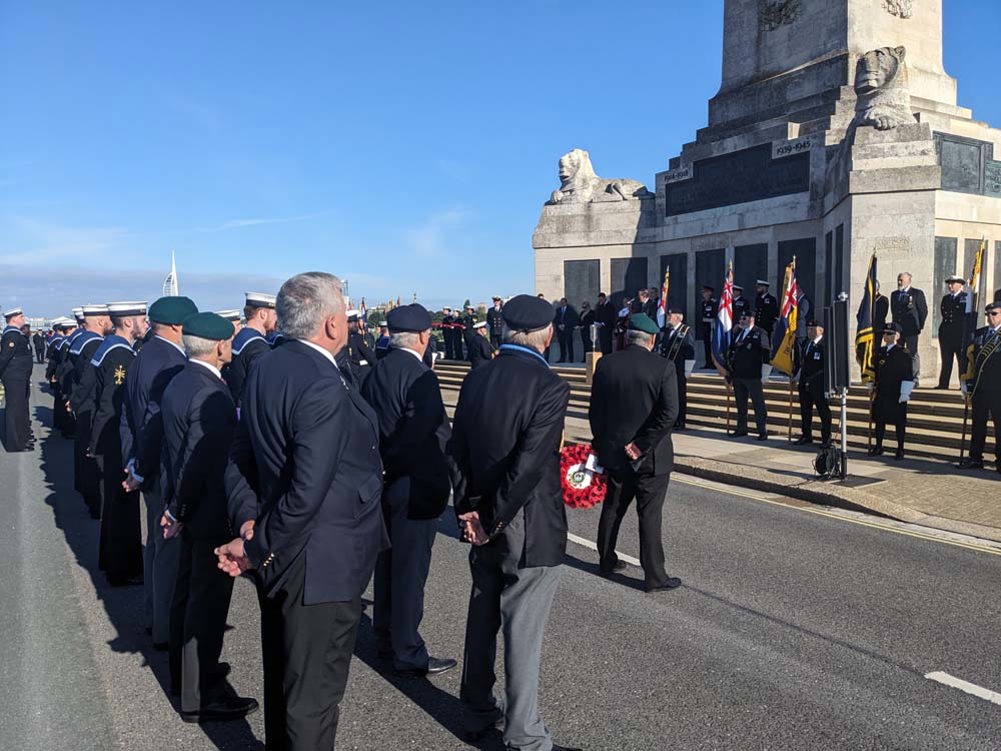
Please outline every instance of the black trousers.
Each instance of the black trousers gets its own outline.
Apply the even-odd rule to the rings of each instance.
[[[705,362],[703,367],[707,369],[711,369],[715,367],[713,362],[712,349],[713,324],[704,322],[701,325],[701,333],[703,342]]]
[[[213,549],[226,541],[225,535],[218,539],[194,539],[186,531],[182,531],[177,575],[171,604],[169,654],[172,687],[180,692],[182,712],[197,712],[204,706],[223,699],[232,692],[219,661],[234,582],[233,578],[218,568]]]
[[[558,340],[560,353],[559,362],[574,362],[573,334],[572,330],[558,333]]]
[[[737,432],[747,432],[748,404],[748,398],[752,401],[755,410],[756,426],[758,434],[765,434],[767,430],[767,409],[763,393],[763,385],[760,379],[755,378],[751,379],[734,379],[733,383],[737,416]]]
[[[125,476],[120,466],[120,447],[114,446],[103,452],[102,461],[103,466],[99,555],[99,565],[111,585],[121,585],[131,579],[141,577],[143,573],[143,558],[139,491],[127,492],[121,484]]]
[[[44,350],[36,350],[36,362],[41,364],[45,362]]]
[[[982,460],[986,441],[988,417],[993,421],[995,442],[995,454],[998,466],[1001,467],[1001,391],[995,390],[975,394],[972,401],[972,429],[970,449],[970,458],[976,460]]]
[[[635,497],[639,522],[640,558],[647,587],[663,586],[668,577],[664,565],[665,557],[663,547],[662,518],[663,507],[671,474],[657,475],[637,473],[628,467],[621,470],[609,471],[607,495],[602,505],[597,541],[600,569],[609,570],[618,562],[615,549],[621,523],[630,505]]]
[[[500,347],[502,343],[502,335],[500,334],[491,333],[490,338],[491,345],[496,349]]]
[[[7,452],[19,452],[25,450],[31,436],[28,396],[30,385],[30,378],[20,378],[12,376],[3,378],[5,394],[4,423],[4,446]]]
[[[339,705],[345,691],[361,613],[361,599],[313,605],[303,605],[305,569],[304,555],[300,555],[284,585],[270,598],[262,597],[262,632],[265,678],[265,714],[266,748],[284,751],[308,751],[334,749],[339,715]]]
[[[612,327],[606,325],[599,329],[599,340],[600,350],[603,355],[611,354],[613,350],[613,339],[614,333]]]
[[[801,387],[799,391],[801,422],[801,430],[804,437],[812,439],[812,420],[815,407],[821,422],[821,439],[824,444],[830,442],[832,429],[832,417],[828,401],[823,393],[816,395],[810,390]]]
[[[595,349],[589,331],[582,329],[581,332],[583,353],[584,353],[586,362],[586,354],[591,352]]]
[[[966,350],[961,337],[939,336],[939,342],[941,357],[941,367],[938,386],[941,389],[948,389],[951,380],[954,360],[958,366],[958,371],[961,378],[966,368]]]
[[[913,373],[916,380],[920,373],[919,340],[919,334],[907,336],[901,336],[900,340],[904,347],[911,356],[913,363]]]

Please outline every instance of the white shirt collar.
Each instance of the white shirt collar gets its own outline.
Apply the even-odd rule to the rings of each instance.
[[[812,340],[812,344],[819,344],[820,342],[823,338],[823,336],[819,336]]]
[[[175,343],[163,337],[158,335],[154,335],[154,337],[169,344],[186,356],[186,354],[183,348]]]
[[[886,346],[888,354],[896,345],[897,344],[895,344],[890,344]]]
[[[195,363],[207,369],[213,373],[217,378],[222,379],[221,371],[217,368],[211,364],[201,360],[192,358],[189,362]]]
[[[298,341],[322,354],[335,367],[337,367],[336,361],[333,355],[329,351],[310,341],[303,339],[299,339]]]
[[[908,286],[901,289],[900,291],[901,293],[905,293],[909,292],[910,288],[910,285],[908,285]]]
[[[395,348],[409,353],[415,357],[418,361],[423,362],[423,357],[419,353],[412,349],[405,347],[397,347]]]

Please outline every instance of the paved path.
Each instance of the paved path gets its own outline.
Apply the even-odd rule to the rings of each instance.
[[[1001,597],[1001,556],[974,541],[943,542],[869,518],[823,512],[775,497],[675,479],[667,508],[665,534],[670,567],[686,584],[672,594],[649,596],[639,590],[638,569],[613,582],[596,576],[596,555],[584,544],[572,544],[545,645],[541,710],[558,740],[608,750],[717,749],[996,749],[1001,732],[1001,706],[924,677],[939,671],[987,689],[1001,692]],[[140,589],[108,589],[96,571],[97,527],[71,489],[69,445],[37,424],[42,449],[34,454],[0,455],[0,625],[5,635],[0,651],[0,736],[3,748],[129,749],[249,749],[264,736],[260,712],[242,723],[193,727],[180,722],[164,692],[165,658],[151,649],[139,621]],[[467,749],[458,736],[458,670],[433,682],[395,679],[377,659],[366,618],[343,711],[338,748],[363,751]],[[469,580],[464,546],[456,540],[454,522],[445,515],[436,543],[424,634],[434,654],[460,657]],[[242,693],[261,697],[257,612],[252,588],[242,580],[237,583],[224,656],[233,666],[233,682]],[[580,541],[594,540],[598,511],[572,511],[571,531]],[[625,523],[620,549],[627,556],[639,555],[633,517]],[[35,395],[35,415],[48,422],[48,397]]]

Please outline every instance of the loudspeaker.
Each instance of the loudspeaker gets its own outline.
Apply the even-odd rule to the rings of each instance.
[[[849,388],[849,356],[848,301],[845,299],[836,301],[831,307],[824,308],[824,317],[826,348],[825,353],[825,388],[828,395],[838,394]]]

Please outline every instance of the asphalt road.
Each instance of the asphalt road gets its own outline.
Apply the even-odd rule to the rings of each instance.
[[[924,677],[937,671],[1001,693],[1001,557],[989,551],[927,539],[905,528],[891,529],[746,494],[677,480],[671,485],[664,530],[670,571],[685,580],[682,589],[651,596],[640,591],[640,570],[632,568],[614,582],[596,576],[596,554],[584,544],[572,543],[549,627],[543,657],[542,712],[557,742],[608,750],[715,749],[998,749],[1001,745],[1001,705]],[[260,712],[240,723],[191,726],[180,722],[165,691],[166,657],[152,650],[140,623],[140,588],[108,589],[96,567],[98,527],[72,490],[71,446],[48,433],[51,399],[35,392],[32,407],[41,444],[34,454],[0,455],[0,749],[247,749],[259,747],[264,732]],[[466,749],[459,731],[458,670],[433,681],[395,678],[376,657],[368,619],[363,620],[337,747],[369,751]],[[441,523],[428,590],[424,635],[434,655],[460,657],[470,577],[449,511]],[[236,585],[224,658],[233,665],[232,682],[244,694],[261,697],[257,608],[252,588],[242,579]],[[571,532],[582,540],[594,540],[598,511],[572,511]],[[620,552],[639,555],[634,516],[623,527]]]

